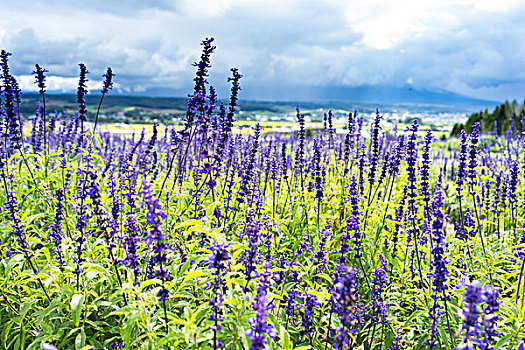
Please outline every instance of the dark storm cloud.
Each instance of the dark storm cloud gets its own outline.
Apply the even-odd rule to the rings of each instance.
[[[67,1],[52,0],[47,2],[28,1],[15,5],[0,1],[6,19],[0,23],[0,45],[13,53],[13,70],[20,76],[29,75],[36,61],[49,69],[63,90],[73,87],[78,63],[83,61],[92,73],[91,79],[96,82],[109,64],[115,70],[119,89],[138,91],[156,87],[174,88],[183,91],[191,86],[193,74],[192,62],[198,59],[201,39],[208,36],[216,37],[217,52],[212,59],[213,69],[210,81],[216,85],[224,85],[231,66],[239,67],[245,76],[244,84],[248,86],[279,84],[321,86],[352,86],[365,85],[398,86],[412,85],[417,88],[444,89],[481,98],[522,98],[525,85],[525,42],[525,29],[518,24],[525,14],[525,6],[518,1],[504,0],[495,5],[489,1],[434,1],[422,2],[410,0],[394,5],[385,0],[361,2],[355,1],[253,1],[249,0],[181,1],[92,1],[84,5]]]

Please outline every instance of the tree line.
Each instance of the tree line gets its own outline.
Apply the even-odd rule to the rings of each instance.
[[[451,132],[451,136],[457,136],[464,130],[469,133],[472,131],[473,125],[479,122],[481,131],[487,133],[502,135],[510,131],[512,133],[520,133],[524,130],[525,122],[525,100],[521,105],[515,100],[511,102],[506,101],[491,112],[490,113],[486,107],[483,111],[472,113],[468,119],[464,124],[458,123],[455,124]]]

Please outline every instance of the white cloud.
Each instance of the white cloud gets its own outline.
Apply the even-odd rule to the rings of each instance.
[[[78,87],[78,78],[74,77],[68,77],[52,76],[46,76],[46,88],[50,91],[54,91],[67,92],[76,90]],[[32,75],[20,75],[15,77],[17,80],[22,91],[33,92],[38,91],[38,86],[34,83],[36,78]],[[97,91],[102,89],[103,84],[102,80],[98,81],[87,81],[87,88],[89,92]],[[120,84],[116,83],[112,86],[116,89],[120,89]]]
[[[50,70],[49,87],[59,90],[76,89],[79,62],[84,62],[91,72],[90,80],[99,83],[106,67],[111,65],[123,91],[144,90],[153,87],[191,88],[194,69],[191,65],[200,55],[199,42],[205,37],[214,36],[218,47],[212,59],[213,66],[210,80],[215,84],[224,84],[231,66],[237,66],[245,76],[244,85],[296,84],[311,85],[353,85],[372,84],[390,86],[412,85],[416,88],[448,89],[478,97],[499,98],[508,93],[520,99],[525,87],[525,41],[525,27],[519,25],[525,13],[525,4],[519,0],[396,0],[331,0],[327,1],[305,0],[171,0],[148,2],[133,0],[124,2],[95,0],[86,5],[79,5],[65,0],[26,1],[15,4],[6,0],[0,0],[4,18],[0,32],[0,46],[13,52],[12,61],[13,71],[20,76],[24,89],[32,89],[32,78],[28,76],[36,62]]]
[[[75,90],[78,85],[78,79],[65,77],[57,77],[51,76],[46,79],[47,90],[67,92],[68,91]],[[31,75],[22,75],[16,77],[23,92],[24,91],[29,91],[33,92],[38,91],[38,87],[34,83],[35,77]]]
[[[514,6],[521,2],[518,0],[500,0],[496,1],[492,0],[477,0],[472,2],[475,8],[491,12],[505,12]]]

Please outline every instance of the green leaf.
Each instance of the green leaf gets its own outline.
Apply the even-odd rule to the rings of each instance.
[[[3,329],[1,335],[2,347],[3,349],[7,349],[8,348],[6,342],[7,344],[7,338],[10,334],[10,331],[14,323],[14,320],[12,320],[8,322]]]
[[[280,327],[280,344],[283,350],[290,350],[292,349],[292,345],[290,342],[290,337],[288,331],[284,328],[286,327]]]
[[[23,349],[25,348],[26,337],[26,333],[25,328],[23,323],[21,324],[20,337],[20,348]]]
[[[502,348],[503,346],[508,344],[508,341],[512,338],[512,334],[507,334],[507,335],[501,338],[498,342],[494,348],[494,350],[498,350]]]
[[[317,274],[314,276],[319,277],[325,279],[327,281],[332,284],[332,278],[329,276],[325,274],[321,273],[319,274]]]
[[[318,291],[313,290],[309,290],[307,293],[311,295],[316,296],[316,297],[321,300],[319,301],[323,301],[328,298],[327,297],[326,295]]]
[[[81,331],[77,336],[75,340],[75,350],[84,350],[85,348],[86,334],[85,336],[84,330],[81,330]]]
[[[139,289],[141,292],[143,291],[148,287],[157,283],[157,281],[152,279],[147,279],[149,280],[143,281],[140,285]]]
[[[204,276],[208,275],[207,274],[201,271],[193,271],[186,275],[180,285],[176,291],[177,294],[182,288],[187,281],[191,279],[200,277]]]
[[[38,300],[36,299],[31,299],[24,303],[21,309],[19,318],[20,322],[21,326],[22,324],[26,314],[34,303]]]
[[[80,322],[80,318],[84,301],[84,296],[79,294],[74,294],[71,300],[71,304],[70,304],[73,323],[74,323],[75,327],[78,327]]]
[[[132,311],[128,314],[127,318],[124,323],[124,339],[123,339],[127,346],[126,348],[130,348],[130,347],[134,342],[136,340],[135,333],[134,329],[135,330],[140,313],[137,311]]]
[[[449,350],[451,348],[450,339],[448,332],[444,327],[443,329],[443,325],[439,325],[439,327],[437,328],[442,342],[445,348],[445,349]]]

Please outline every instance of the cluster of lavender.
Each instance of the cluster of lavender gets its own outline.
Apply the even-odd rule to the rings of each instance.
[[[272,309],[273,305],[269,304],[267,297],[268,290],[271,286],[271,283],[269,270],[271,266],[269,263],[264,266],[265,271],[262,275],[257,288],[257,294],[252,303],[252,306],[255,312],[255,316],[248,321],[250,325],[250,330],[246,332],[246,336],[250,337],[251,341],[250,350],[261,350],[265,348],[267,341],[264,335],[266,335],[272,338],[276,336],[277,333],[273,326],[268,323],[267,317],[268,311]]]
[[[431,321],[431,325],[432,334],[428,343],[433,349],[436,345],[435,341],[438,334],[438,326],[441,320],[442,310],[445,309],[450,336],[451,335],[448,311],[445,303],[444,309],[440,306],[439,301],[447,302],[450,297],[446,294],[448,289],[447,280],[449,273],[447,266],[449,262],[445,254],[446,242],[444,228],[445,214],[441,211],[444,204],[443,194],[438,183],[432,203],[431,213],[433,218],[432,225],[432,237],[433,247],[431,251],[433,271],[428,275],[432,280],[432,289],[433,293],[431,297],[433,301],[429,314]]]
[[[145,235],[145,243],[150,246],[153,253],[148,263],[148,267],[151,268],[150,273],[148,277],[155,277],[160,279],[162,283],[161,287],[157,294],[159,301],[163,302],[165,307],[165,303],[169,298],[169,291],[164,287],[164,282],[170,279],[170,274],[167,269],[168,262],[166,252],[170,247],[165,243],[166,235],[163,230],[163,222],[167,217],[164,212],[156,193],[152,190],[151,185],[147,182],[143,182],[143,190],[144,200],[148,210],[146,217],[146,223],[151,225],[151,230]],[[152,271],[156,267],[157,267],[156,271]]]
[[[88,128],[87,67],[81,63],[77,97],[78,113],[48,113],[45,104],[47,70],[36,64],[35,82],[43,99],[33,118],[31,136],[23,137],[24,116],[19,115],[20,90],[9,69],[9,53],[1,51],[1,112],[0,165],[3,193],[1,218],[9,222],[7,259],[19,253],[45,296],[60,297],[60,286],[44,280],[42,269],[51,265],[80,295],[90,284],[86,271],[95,259],[94,252],[104,251],[109,257],[103,259],[118,281],[115,305],[124,303],[130,310],[149,295],[155,300],[147,326],[184,347],[240,348],[265,349],[287,341],[317,349],[382,348],[399,349],[414,337],[433,349],[447,342],[450,348],[491,349],[502,334],[496,330],[499,308],[497,284],[489,252],[510,250],[521,263],[521,271],[512,288],[518,306],[525,265],[523,249],[525,234],[521,234],[523,160],[515,139],[479,134],[479,124],[445,147],[429,129],[423,137],[416,120],[404,132],[384,130],[379,109],[369,120],[355,112],[349,114],[345,136],[335,132],[336,113],[327,111],[324,130],[309,130],[305,117],[297,106],[298,131],[290,134],[268,133],[258,124],[248,132],[237,132],[234,127],[243,75],[232,68],[230,98],[222,103],[208,79],[214,39],[205,39],[196,70],[193,93],[189,94],[182,127],[153,125],[151,130],[125,136],[102,132],[96,127],[102,101],[113,85],[113,70],[107,69],[93,128]],[[478,278],[484,283],[467,287],[461,315],[450,315],[448,304],[459,304],[458,284]],[[33,226],[20,207],[28,198],[36,198],[36,207],[45,214]],[[187,312],[198,319],[200,330],[182,327]],[[518,275],[520,263],[498,265],[510,276]],[[363,125],[370,125],[370,138],[362,135]],[[44,247],[53,253],[52,261],[45,260]],[[113,349],[122,346],[118,336],[111,341]],[[460,322],[460,339],[452,335]],[[137,334],[150,332],[137,326]],[[440,329],[448,331],[445,339]]]
[[[466,287],[463,300],[464,305],[462,310],[459,315],[462,322],[457,334],[462,334],[462,340],[456,349],[492,349],[496,339],[502,334],[496,330],[499,318],[498,313],[501,303],[498,299],[498,290],[490,286],[486,287],[478,285],[480,284],[475,282]]]
[[[222,305],[224,301],[224,290],[225,288],[224,277],[226,273],[227,265],[231,260],[228,250],[230,247],[224,244],[213,244],[210,248],[211,253],[208,258],[208,268],[211,270],[214,277],[211,288],[213,297],[210,300],[210,305],[212,308],[211,317],[208,319],[214,323],[210,327],[213,331],[213,348],[217,350],[220,346],[220,338],[219,340],[217,334],[222,328],[221,322],[223,321],[222,315],[223,309]],[[208,289],[210,285],[206,285],[206,289]]]
[[[357,270],[354,270],[344,265],[339,265],[334,272],[334,287],[331,292],[332,295],[330,301],[332,305],[331,312],[337,315],[341,325],[336,331],[336,335],[333,344],[335,349],[344,349],[351,348],[352,344],[352,339],[348,334],[356,334],[359,325],[363,322],[362,307],[358,304],[359,300],[359,274]]]
[[[10,53],[4,50],[2,50],[0,54],[0,59],[3,102],[2,108],[3,122],[2,134],[4,138],[5,146],[10,146],[18,149],[21,147],[20,142],[22,138],[22,124],[19,115],[19,104],[20,92],[15,78],[10,73],[9,62]]]

